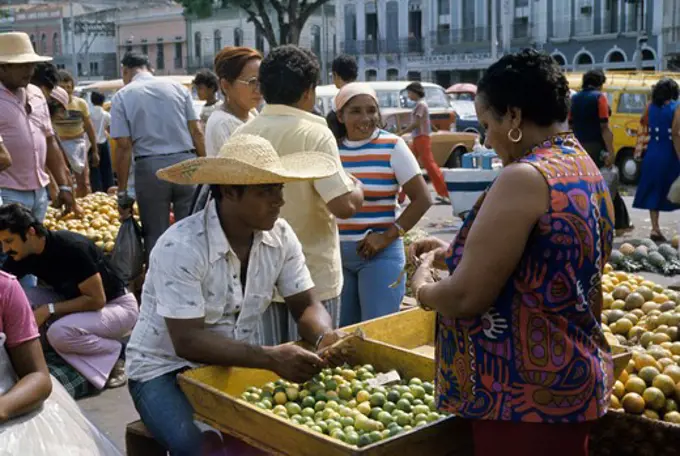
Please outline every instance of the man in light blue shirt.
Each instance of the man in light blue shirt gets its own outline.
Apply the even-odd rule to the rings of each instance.
[[[111,137],[117,140],[118,167],[117,165],[119,211],[124,218],[130,216],[134,200],[127,191],[130,166],[134,158],[135,193],[138,202],[141,221],[144,229],[145,246],[147,258],[160,235],[169,227],[171,206],[177,221],[189,215],[194,190],[193,186],[182,186],[159,180],[155,175],[158,170],[197,156],[205,156],[203,132],[189,90],[175,81],[154,77],[150,70],[148,59],[145,55],[129,52],[122,59],[123,79],[126,85],[113,98],[111,104]]]

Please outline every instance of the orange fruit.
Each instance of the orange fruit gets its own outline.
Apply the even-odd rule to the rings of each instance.
[[[662,391],[665,395],[670,396],[675,393],[675,386],[676,384],[670,376],[664,374],[660,374],[655,377],[652,383],[652,385]]]
[[[614,384],[612,393],[615,397],[620,398],[625,394],[625,387],[623,383],[621,381],[617,380]]]
[[[635,376],[631,376],[625,384],[625,391],[628,393],[636,393],[640,396],[644,392],[647,387],[645,382],[642,378]]]
[[[655,387],[650,387],[645,390],[642,396],[647,407],[654,410],[661,410],[664,408],[666,401],[665,394],[659,389]]]
[[[650,419],[655,420],[659,420],[660,418],[659,414],[656,411],[648,409],[645,409],[643,413],[643,416]]]
[[[621,403],[625,411],[632,414],[642,414],[645,409],[645,404],[644,400],[641,395],[633,392],[629,392],[622,399]]]
[[[664,374],[669,376],[676,383],[680,382],[680,366],[677,366],[677,364],[673,364],[665,367],[663,371]]]

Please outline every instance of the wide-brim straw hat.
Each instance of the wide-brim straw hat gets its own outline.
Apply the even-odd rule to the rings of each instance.
[[[233,136],[224,144],[216,157],[201,157],[184,161],[158,171],[157,176],[161,179],[177,184],[246,185],[278,184],[297,181],[321,179],[335,174],[338,170],[338,166],[334,160],[326,154],[318,152],[297,152],[280,157],[269,141],[261,137],[247,134],[238,134]]]
[[[10,32],[6,33],[0,33],[0,64],[14,64],[35,63],[51,61],[52,57],[42,56],[38,55],[34,50],[28,34],[21,32]]]

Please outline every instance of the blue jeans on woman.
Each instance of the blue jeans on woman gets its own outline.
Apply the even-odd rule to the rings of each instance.
[[[406,284],[405,276],[395,288],[389,288],[399,277],[405,266],[405,255],[403,241],[399,238],[370,260],[363,259],[357,252],[358,241],[344,241],[340,243],[341,247],[344,281],[341,297],[341,305],[340,326],[345,326],[397,312],[405,294]]]
[[[180,370],[165,374],[146,382],[139,382],[130,380],[128,385],[131,396],[142,421],[156,440],[168,450],[171,456],[193,456],[201,453],[203,442],[202,432],[194,422],[193,408],[177,383],[177,375],[184,370]]]

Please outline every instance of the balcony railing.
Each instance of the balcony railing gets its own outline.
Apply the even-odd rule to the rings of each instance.
[[[438,54],[455,52],[460,53],[477,52],[483,49],[489,49],[491,44],[492,27],[469,27],[464,28],[445,30],[438,30],[430,33],[430,41],[433,53]],[[500,25],[497,29],[497,39],[499,43],[502,38]]]
[[[388,54],[404,55],[405,54],[420,54],[424,52],[424,39],[420,38],[402,38],[400,39],[360,40],[350,41],[346,41],[341,44],[342,52],[351,55],[365,55]]]

